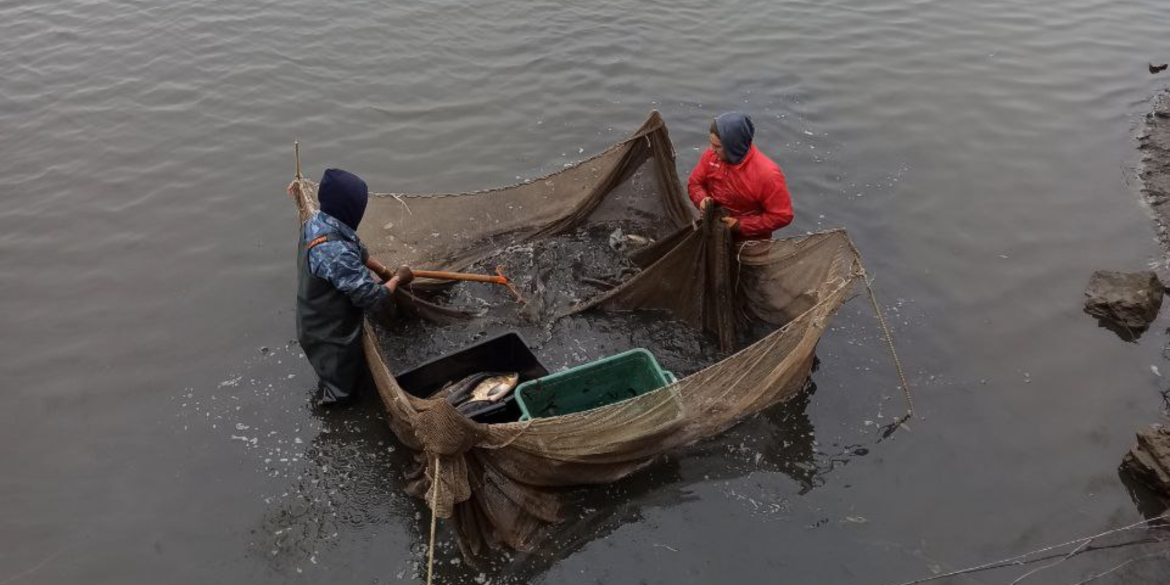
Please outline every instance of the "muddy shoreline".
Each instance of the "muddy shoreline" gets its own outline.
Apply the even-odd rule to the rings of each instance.
[[[1138,173],[1142,181],[1141,193],[1152,213],[1163,255],[1161,264],[1162,282],[1166,283],[1165,266],[1170,259],[1170,89],[1161,91],[1154,99],[1151,110],[1146,117],[1143,130],[1138,137],[1139,149],[1142,155]],[[1123,481],[1130,479],[1141,485],[1131,485],[1131,495],[1139,509],[1149,518],[1164,513],[1170,505],[1170,432],[1166,424],[1170,415],[1166,407],[1170,388],[1162,390],[1164,404],[1158,421],[1143,426],[1136,431],[1136,443],[1125,456],[1121,465]],[[1170,361],[1170,345],[1163,350],[1163,357]]]
[[[1143,183],[1141,191],[1144,198],[1153,213],[1157,227],[1158,237],[1166,256],[1170,258],[1170,90],[1164,90],[1155,99],[1150,112],[1146,117],[1145,127],[1139,138],[1139,149],[1142,154],[1139,175]]]

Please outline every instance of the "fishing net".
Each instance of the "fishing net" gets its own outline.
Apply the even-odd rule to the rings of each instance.
[[[372,194],[359,234],[373,256],[386,264],[456,271],[473,268],[518,246],[539,244],[575,230],[615,226],[648,242],[628,255],[636,269],[622,273],[615,286],[570,303],[545,305],[535,317],[552,321],[603,312],[662,311],[711,335],[731,355],[666,387],[629,400],[580,413],[504,424],[479,424],[458,413],[445,399],[417,399],[398,386],[372,326],[366,328],[365,345],[368,361],[394,433],[416,455],[417,467],[409,475],[408,491],[427,500],[439,517],[451,519],[465,554],[472,556],[503,546],[521,550],[531,548],[562,515],[568,487],[613,482],[650,464],[656,457],[725,431],[741,420],[797,394],[808,377],[818,341],[830,317],[848,297],[863,272],[856,250],[844,230],[827,231],[795,239],[737,242],[719,220],[716,208],[700,216],[690,203],[676,174],[674,151],[663,119],[656,112],[632,136],[591,158],[553,174],[506,188],[455,194]],[[393,299],[398,313],[439,324],[487,318],[480,312],[438,302],[429,292],[440,290],[444,284],[418,281]],[[316,209],[316,184],[305,179],[298,205],[302,221]],[[734,347],[744,330],[755,328],[767,332],[744,347]]]

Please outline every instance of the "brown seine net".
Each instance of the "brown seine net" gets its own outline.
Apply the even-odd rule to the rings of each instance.
[[[649,464],[657,456],[723,432],[742,420],[797,393],[808,377],[818,339],[863,272],[857,252],[844,230],[835,230],[793,239],[736,243],[714,215],[698,218],[683,190],[676,172],[674,151],[662,118],[656,111],[630,138],[587,160],[552,175],[505,188],[470,193],[422,195],[379,194],[372,196],[359,233],[373,255],[386,264],[457,270],[491,257],[510,245],[540,240],[594,222],[618,223],[656,240],[633,257],[643,270],[608,291],[570,308],[566,314],[594,311],[663,310],[716,336],[725,348],[731,348],[740,327],[767,325],[771,332],[731,356],[665,388],[626,401],[577,414],[505,424],[476,424],[444,401],[415,398],[397,385],[371,327],[366,327],[365,350],[393,431],[416,455],[418,467],[410,476],[409,492],[431,501],[436,462],[441,470],[434,512],[453,521],[465,554],[474,555],[502,546],[523,550],[535,545],[546,527],[560,520],[566,487],[613,482]],[[399,307],[436,322],[476,317],[421,301],[403,290],[394,298]],[[306,180],[298,204],[302,221],[316,209],[316,184]]]

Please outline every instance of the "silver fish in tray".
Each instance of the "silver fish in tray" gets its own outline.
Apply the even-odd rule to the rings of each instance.
[[[483,401],[496,402],[508,395],[518,385],[519,377],[518,373],[512,372],[490,377],[482,381],[472,389],[470,400],[475,401]]]
[[[457,406],[470,402],[484,402],[495,403],[507,396],[519,384],[519,374],[515,372],[480,372],[469,376],[453,384],[446,389],[448,403]]]

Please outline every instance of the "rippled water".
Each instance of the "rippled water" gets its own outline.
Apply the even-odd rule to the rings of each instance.
[[[0,2],[0,168],[7,184],[0,225],[3,261],[0,420],[0,583],[254,582],[395,582],[415,574],[427,525],[423,507],[400,492],[406,459],[372,403],[336,417],[309,410],[312,373],[293,345],[295,211],[281,192],[294,171],[290,145],[298,139],[309,175],[335,164],[360,173],[379,191],[454,191],[513,183],[598,152],[659,108],[671,126],[683,174],[697,159],[711,115],[737,107],[754,113],[758,144],[784,167],[796,200],[797,222],[787,233],[844,225],[864,253],[911,373],[922,421],[882,442],[876,429],[902,409],[894,376],[863,298],[846,307],[823,342],[816,389],[803,404],[772,410],[629,481],[584,495],[579,522],[567,527],[555,548],[483,569],[483,579],[556,583],[776,581],[828,584],[897,582],[1003,557],[1140,518],[1115,470],[1137,426],[1157,418],[1163,327],[1127,344],[1079,312],[1081,292],[1092,269],[1143,267],[1160,256],[1133,178],[1133,134],[1150,97],[1168,78],[1148,75],[1145,62],[1170,59],[1165,2],[747,1],[728,4],[632,2],[242,3],[46,1]],[[1071,561],[1035,578],[1068,584],[1127,558],[1123,550]],[[477,580],[443,537],[439,582]],[[1115,574],[1128,582],[1165,580],[1146,562]]]

